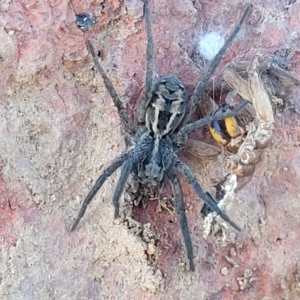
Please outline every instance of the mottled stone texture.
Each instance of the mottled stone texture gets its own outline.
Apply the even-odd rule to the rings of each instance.
[[[150,222],[159,239],[160,256],[154,266],[148,266],[144,243],[136,236],[129,232],[119,220],[114,221],[111,197],[115,184],[116,175],[107,182],[89,208],[76,232],[70,233],[69,229],[84,197],[98,175],[109,162],[125,148],[117,113],[99,75],[94,76],[93,65],[85,45],[86,38],[91,38],[102,59],[102,63],[129,112],[133,111],[144,86],[146,41],[142,2],[137,0],[77,1],[51,0],[47,1],[3,0],[0,4],[0,233],[1,240],[0,279],[0,299],[196,299],[298,299],[300,295],[300,231],[299,227],[300,213],[300,148],[299,90],[295,89],[291,96],[292,108],[276,116],[276,132],[270,145],[265,152],[250,183],[237,194],[236,204],[226,212],[244,228],[243,232],[235,236],[231,243],[212,237],[206,240],[202,237],[203,221],[199,213],[201,205],[189,186],[184,185],[185,198],[195,253],[196,272],[189,274],[182,265],[187,260],[176,217],[165,210],[156,214],[154,200],[137,216],[141,222]],[[195,57],[194,48],[201,34],[212,31],[227,35],[233,29],[245,6],[244,1],[233,1],[150,0],[155,44],[155,78],[173,72],[183,81],[191,93],[207,66],[200,58],[198,67],[191,57]],[[267,56],[279,51],[287,68],[299,79],[300,54],[300,3],[295,1],[252,0],[253,12],[232,47],[228,50],[213,79],[215,85],[222,84],[222,71],[227,63],[250,59],[257,51]],[[209,189],[213,165],[185,155],[185,160],[190,164],[205,188]],[[75,25],[75,13],[90,12],[97,16],[98,22],[90,31],[83,33]]]

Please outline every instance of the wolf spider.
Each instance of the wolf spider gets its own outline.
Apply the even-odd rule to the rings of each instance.
[[[150,20],[150,10],[148,0],[144,0],[144,13],[146,22],[147,40],[147,46],[146,53],[147,57],[146,82],[145,92],[137,107],[136,114],[137,128],[135,128],[120,100],[111,82],[100,65],[91,42],[87,39],[87,45],[97,69],[100,73],[105,85],[117,108],[122,125],[132,144],[125,152],[116,158],[102,173],[83,202],[77,218],[71,229],[73,231],[85,213],[87,207],[107,178],[121,167],[121,173],[113,197],[113,202],[115,210],[114,217],[119,217],[120,198],[129,175],[133,173],[133,180],[137,180],[143,184],[156,186],[167,179],[171,185],[174,197],[175,209],[178,215],[189,262],[189,268],[194,272],[193,249],[185,211],[182,188],[175,169],[190,183],[198,196],[215,212],[237,230],[241,230],[218,206],[208,193],[204,192],[190,168],[178,158],[176,152],[187,142],[187,135],[194,130],[217,120],[221,120],[236,115],[248,102],[242,102],[235,110],[214,116],[209,116],[192,123],[188,123],[199,102],[210,77],[218,65],[225,51],[240,29],[250,12],[251,6],[247,7],[239,23],[229,38],[214,59],[188,102],[186,89],[181,81],[173,74],[163,77],[156,82],[153,87],[152,83],[153,73],[153,41]]]

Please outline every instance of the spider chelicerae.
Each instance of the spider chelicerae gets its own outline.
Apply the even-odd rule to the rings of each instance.
[[[188,102],[186,90],[182,82],[173,74],[161,78],[153,85],[153,41],[151,29],[149,1],[144,0],[144,13],[146,22],[147,38],[147,59],[145,92],[137,107],[135,116],[136,124],[129,118],[126,111],[111,82],[100,65],[91,41],[87,40],[87,46],[93,58],[95,66],[100,73],[118,111],[123,128],[131,145],[126,151],[116,158],[102,173],[83,202],[77,218],[71,229],[73,231],[85,213],[87,207],[107,178],[121,167],[121,173],[113,197],[113,202],[115,209],[114,218],[119,217],[120,199],[129,175],[133,173],[133,179],[147,185],[154,186],[161,184],[166,180],[170,182],[173,192],[175,208],[179,221],[188,257],[190,270],[194,271],[193,249],[185,211],[182,188],[178,176],[179,172],[192,186],[196,193],[210,209],[217,213],[226,221],[237,230],[241,230],[218,206],[212,197],[201,188],[189,166],[180,160],[176,152],[186,144],[188,134],[197,129],[212,122],[234,116],[248,103],[244,101],[233,110],[213,116],[209,116],[191,123],[188,122],[200,103],[201,97],[209,80],[229,45],[235,37],[249,14],[251,9],[250,4],[246,9],[240,21],[229,38],[212,61],[207,71],[197,86]]]

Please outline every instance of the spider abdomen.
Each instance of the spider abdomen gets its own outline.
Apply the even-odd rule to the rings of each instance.
[[[153,89],[151,98],[146,111],[146,124],[147,128],[157,136],[164,136],[170,133],[176,129],[184,116],[186,111],[187,103],[187,95],[186,90],[183,84],[175,75],[172,74],[167,76],[162,77],[155,85]]]

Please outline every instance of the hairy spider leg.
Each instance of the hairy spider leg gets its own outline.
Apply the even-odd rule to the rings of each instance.
[[[239,231],[241,231],[241,228],[228,217],[221,209],[214,200],[203,191],[201,187],[191,169],[177,157],[176,157],[174,162],[176,169],[180,172],[193,188],[198,196],[215,212],[219,215],[234,228]]]
[[[204,118],[198,120],[192,123],[187,124],[180,129],[177,135],[179,137],[186,136],[193,131],[202,127],[206,125],[209,125],[215,121],[223,120],[227,118],[236,116],[249,102],[245,100],[243,100],[236,108],[231,111],[227,111],[219,114],[218,115],[208,116]]]
[[[212,61],[208,69],[197,86],[193,93],[193,94],[190,99],[189,102],[186,115],[182,123],[182,124],[186,124],[191,118],[200,102],[201,102],[201,97],[207,85],[207,84],[213,73],[219,64],[225,52],[229,46],[240,30],[242,25],[248,17],[250,13],[252,6],[251,4],[246,7],[246,8],[242,17],[240,21],[226,42],[223,46],[219,51]]]
[[[120,217],[119,216],[120,198],[122,193],[123,193],[127,180],[131,172],[133,167],[133,163],[132,159],[127,159],[123,164],[119,180],[117,184],[115,192],[113,198],[113,202],[115,209],[114,217],[116,218]]]
[[[93,46],[89,39],[88,41],[87,39],[87,45],[88,49],[92,56],[95,65],[97,69],[101,75],[104,83],[114,103],[117,108],[120,119],[125,132],[132,136],[135,134],[133,123],[128,116],[126,110],[123,106],[121,101],[113,85],[100,64],[97,57]]]
[[[82,217],[83,217],[88,206],[98,191],[102,186],[106,179],[110,176],[126,161],[131,154],[129,150],[128,152],[124,153],[116,158],[111,164],[109,167],[107,167],[99,177],[87,196],[84,200],[82,204],[81,208],[76,219],[71,228],[71,231],[75,230]],[[128,164],[124,164],[124,166],[121,173],[120,181],[127,175],[126,180],[128,176],[127,174]],[[116,210],[117,212],[116,205],[117,201],[115,198],[120,192],[116,189],[113,200],[115,207],[115,217],[116,215]],[[122,192],[124,190],[121,190],[121,194]],[[123,183],[123,187],[124,189],[124,185]],[[123,173],[123,178],[122,176]]]
[[[181,185],[179,180],[177,176],[174,172],[171,171],[167,173],[167,176],[171,184],[174,197],[174,199],[175,209],[178,216],[181,229],[187,253],[187,256],[189,260],[189,266],[191,271],[194,271],[195,269],[193,258],[194,258],[193,253],[193,249],[192,242],[189,229],[188,227],[186,215],[185,210],[185,205],[183,199],[183,194]]]
[[[136,115],[135,117],[137,122],[138,126],[143,126],[145,122],[145,117],[146,109],[148,105],[151,98],[153,85],[153,59],[154,61],[153,54],[153,38],[151,28],[149,1],[147,0],[142,0],[144,3],[144,12],[146,24],[147,38],[146,58],[147,62],[146,71],[146,89],[143,96],[140,100],[137,106]]]

